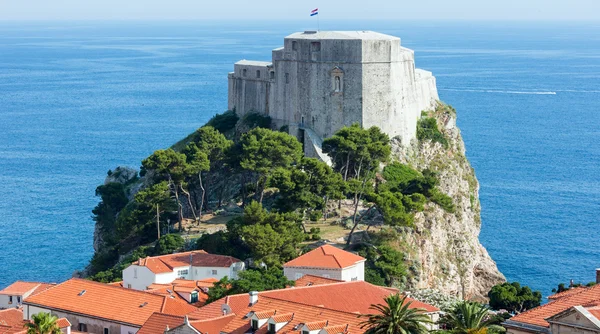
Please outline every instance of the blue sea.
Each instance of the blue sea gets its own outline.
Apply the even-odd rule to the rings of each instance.
[[[93,223],[91,209],[98,203],[93,191],[103,181],[108,170],[118,165],[139,166],[139,161],[157,149],[169,146],[227,108],[227,73],[239,59],[270,60],[271,50],[281,45],[284,36],[292,32],[315,28],[313,20],[300,22],[0,22],[0,264],[0,288],[16,280],[61,281],[70,277],[74,270],[84,268],[92,254]],[[449,22],[321,21],[321,30],[374,30],[402,37],[402,44],[415,50],[417,66],[434,72],[441,99],[455,107],[469,157],[481,184],[482,222],[481,241],[508,279],[521,282],[548,295],[553,285],[571,280],[589,282],[595,279],[594,269],[600,266],[600,105],[600,23]]]

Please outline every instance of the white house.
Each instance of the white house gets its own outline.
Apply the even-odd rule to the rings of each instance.
[[[37,293],[46,289],[54,285],[54,284],[43,283],[37,282],[31,282],[17,281],[0,291],[0,309],[13,308],[20,307],[24,299],[33,294]]]
[[[364,264],[366,259],[353,253],[342,250],[331,245],[323,245],[284,264],[284,275],[290,280],[297,280],[301,278],[305,275],[311,275],[345,281],[364,281]]]
[[[137,261],[132,264],[123,271],[123,287],[139,290],[145,290],[152,284],[168,284],[177,279],[200,280],[211,278],[220,279],[226,276],[230,278],[237,278],[237,273],[244,269],[244,263],[238,259],[228,256],[209,254],[201,250],[144,258]]]

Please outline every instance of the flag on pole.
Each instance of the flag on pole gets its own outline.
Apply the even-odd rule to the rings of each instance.
[[[310,16],[313,16],[318,15],[318,8],[317,8],[313,10],[312,9]]]

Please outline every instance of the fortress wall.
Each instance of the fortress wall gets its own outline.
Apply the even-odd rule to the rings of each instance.
[[[234,72],[229,74],[228,79],[228,90],[229,94],[228,101],[228,107],[231,111],[235,106],[237,113],[240,117],[251,111],[255,111],[260,113],[269,114],[269,92],[271,88],[270,75],[270,68],[266,65],[253,65],[235,64],[234,68]]]

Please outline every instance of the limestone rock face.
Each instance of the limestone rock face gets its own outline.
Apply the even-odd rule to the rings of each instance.
[[[429,116],[436,118],[439,128],[449,141],[447,147],[431,141],[412,142],[410,146],[404,146],[397,140],[393,141],[393,155],[399,162],[407,164],[418,170],[429,169],[439,173],[440,190],[451,197],[456,207],[456,213],[450,213],[433,203],[428,204],[423,212],[418,213],[415,218],[415,228],[407,232],[404,244],[411,245],[410,250],[406,250],[415,275],[407,284],[410,289],[434,288],[446,294],[468,299],[485,300],[490,287],[506,280],[478,239],[481,226],[479,194],[479,185],[473,169],[465,156],[464,142],[456,125],[456,113],[451,107],[440,108],[433,112]]]

